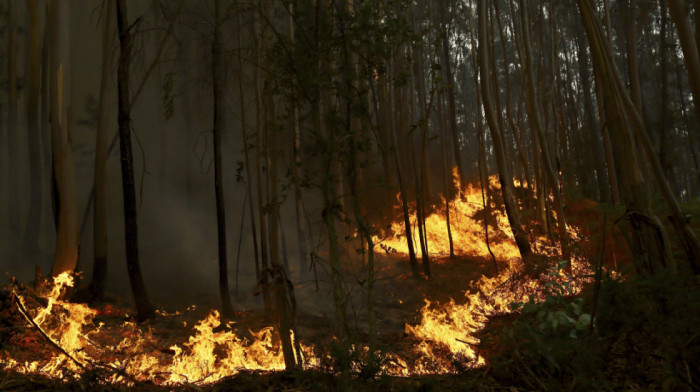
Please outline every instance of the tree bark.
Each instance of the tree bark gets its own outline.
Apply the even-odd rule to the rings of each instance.
[[[224,190],[223,186],[221,140],[223,113],[223,98],[222,77],[221,42],[220,31],[222,22],[221,7],[221,0],[215,0],[215,15],[213,39],[211,48],[212,58],[211,70],[212,74],[213,114],[213,135],[215,182],[215,191],[217,226],[218,260],[219,274],[219,291],[223,317],[229,319],[233,317],[233,309],[230,296],[228,277],[228,267],[226,233],[226,220]]]
[[[494,147],[506,212],[520,253],[523,258],[527,257],[531,252],[530,244],[521,224],[519,212],[515,203],[513,192],[513,179],[509,172],[504,149],[503,139],[495,113],[490,83],[490,72],[488,60],[488,46],[486,42],[487,14],[487,8],[485,0],[477,0],[478,20],[478,54],[481,86],[482,102],[494,144]]]
[[[114,5],[111,0],[104,3],[105,11],[103,15],[102,59],[99,102],[98,107],[98,120],[96,132],[96,139],[94,185],[94,207],[93,224],[94,260],[92,278],[89,289],[94,300],[102,300],[104,295],[108,264],[108,220],[107,187],[106,177],[107,173],[108,139],[108,104],[109,82],[112,76],[113,68],[113,49],[111,43],[114,30],[112,12]]]
[[[116,0],[117,14],[117,25],[120,43],[120,53],[117,72],[118,78],[118,121],[120,145],[120,156],[123,193],[125,228],[126,260],[129,280],[137,311],[137,318],[142,321],[152,318],[155,314],[155,310],[148,297],[140,266],[138,247],[138,237],[137,214],[131,139],[131,128],[129,82],[132,44],[132,38],[129,25],[125,0]]]
[[[50,115],[53,163],[53,171],[57,192],[57,232],[55,253],[51,276],[56,276],[64,272],[73,271],[77,264],[79,243],[77,209],[72,145],[68,125],[68,120],[64,113],[66,107],[64,98],[63,83],[63,71],[58,52],[58,41],[66,37],[60,37],[58,32],[60,21],[58,1],[50,2],[49,26],[50,36],[49,51],[49,71],[51,75],[50,92],[51,101],[50,108]]]
[[[690,19],[689,4],[682,0],[667,0],[670,15],[676,27],[682,51],[694,104],[697,112],[700,116],[700,58],[698,46],[700,43],[696,42],[692,23]],[[696,8],[696,19],[698,10]]]
[[[17,120],[18,108],[17,85],[17,33],[16,12],[14,8],[18,3],[14,1],[9,1],[7,10],[8,14],[8,24],[7,73],[8,88],[7,92],[8,102],[7,126],[8,188],[7,194],[9,233],[14,236],[20,229],[19,215],[18,178],[18,174],[19,166],[17,160]]]
[[[550,189],[553,195],[557,210],[557,218],[558,228],[563,257],[568,260],[569,256],[568,242],[569,241],[564,212],[562,195],[558,186],[559,182],[558,177],[553,168],[541,118],[541,112],[538,102],[534,86],[535,81],[533,69],[530,45],[528,6],[528,0],[520,0],[521,8],[521,20],[523,41],[524,55],[521,59],[525,82],[526,98],[530,123],[535,130],[540,143],[545,171]]]
[[[27,139],[29,148],[30,182],[29,208],[22,247],[28,251],[33,251],[37,248],[41,226],[41,218],[43,214],[43,174],[42,137],[39,122],[39,101],[41,74],[41,35],[36,0],[28,0],[29,24],[28,28],[29,42],[29,57],[27,78],[28,82],[27,90]]]

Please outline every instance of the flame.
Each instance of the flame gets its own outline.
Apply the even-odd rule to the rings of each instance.
[[[485,257],[489,255],[483,235],[483,223],[474,218],[478,212],[483,211],[483,206],[480,188],[470,185],[462,187],[459,181],[458,174],[455,167],[453,171],[453,181],[459,191],[458,195],[450,202],[450,222],[455,254]],[[444,211],[445,199],[443,194],[440,206],[433,206],[433,210],[438,211],[427,216],[425,223],[429,254],[434,255],[449,255],[449,241],[446,216]],[[497,258],[508,260],[519,256],[519,254],[506,218],[499,210],[494,208],[492,212],[497,224],[498,230],[510,240],[492,243],[492,250]],[[398,220],[392,223],[384,239],[374,238],[375,242],[380,243],[388,248],[405,255],[409,254],[405,233],[405,227],[402,220]],[[415,209],[410,214],[411,227],[417,228],[417,217]],[[497,176],[491,176],[488,183],[492,187],[499,187]],[[418,243],[415,239],[417,233],[413,233],[414,243]]]
[[[542,300],[545,296],[542,279],[561,283],[566,282],[573,294],[579,293],[584,284],[590,281],[591,269],[577,257],[572,258],[570,275],[558,273],[536,279],[527,277],[522,273],[524,267],[507,218],[498,206],[492,204],[490,210],[496,225],[489,224],[491,250],[499,261],[506,263],[506,268],[494,277],[483,276],[476,282],[470,282],[469,286],[475,289],[466,293],[464,303],[459,304],[453,299],[444,304],[434,303],[428,300],[421,310],[421,323],[416,325],[405,324],[406,333],[418,339],[417,351],[420,357],[407,374],[424,374],[447,373],[455,371],[449,357],[464,359],[467,366],[478,367],[484,365],[485,361],[478,351],[479,340],[475,335],[483,329],[491,316],[512,312],[510,304],[531,296]],[[469,184],[462,187],[455,167],[452,174],[455,187],[460,191],[450,203],[450,223],[455,255],[490,257],[484,234],[483,218],[484,206],[480,187]],[[449,255],[449,241],[446,216],[444,211],[445,199],[443,195],[441,207],[433,206],[434,213],[430,214],[425,221],[429,253],[433,255]],[[375,241],[400,254],[407,255],[408,251],[403,220],[392,223],[383,240],[375,236]],[[532,251],[548,256],[560,256],[560,250],[544,236],[531,236]],[[500,192],[499,176],[492,175],[488,185],[492,192]],[[572,241],[580,240],[580,231],[576,228],[567,224],[567,230]],[[417,227],[416,211],[410,213],[411,227]],[[445,349],[450,353],[444,356]]]
[[[149,381],[159,385],[171,386],[186,383],[198,385],[209,384],[244,370],[274,371],[285,369],[281,346],[273,338],[273,328],[267,327],[257,332],[250,331],[251,339],[242,338],[230,329],[231,324],[222,329],[219,313],[214,311],[194,325],[194,334],[182,343],[163,348],[152,332],[130,322],[108,328],[101,324],[95,326],[94,319],[97,315],[119,315],[121,311],[111,308],[98,311],[81,304],[74,304],[61,300],[61,294],[74,284],[71,274],[63,273],[53,279],[53,283],[42,294],[46,301],[46,306],[27,306],[23,297],[16,294],[21,305],[27,308],[27,315],[64,353],[32,361],[22,362],[0,355],[0,367],[23,373],[36,373],[63,380],[67,375],[80,376],[86,369],[98,367],[112,370],[105,381],[129,385],[135,381]],[[406,376],[455,372],[453,361],[455,357],[467,366],[477,367],[485,364],[485,359],[479,352],[478,332],[483,329],[491,316],[512,312],[509,305],[530,296],[542,299],[545,294],[543,288],[546,281],[565,282],[575,295],[590,278],[591,272],[588,266],[577,258],[572,258],[570,271],[534,278],[524,274],[525,265],[521,259],[506,217],[496,205],[491,205],[489,224],[492,251],[503,267],[496,276],[484,276],[468,285],[471,289],[462,301],[451,300],[443,304],[425,301],[419,325],[405,325],[405,332],[415,340],[414,354],[418,356],[412,360],[395,353],[382,353],[382,373],[397,376]],[[455,169],[453,176],[458,193],[450,204],[450,220],[455,254],[489,258],[483,232],[483,209],[481,189],[472,185],[461,186]],[[427,216],[426,227],[429,252],[434,255],[447,255],[449,251],[446,217],[441,211]],[[389,232],[374,241],[403,255],[408,253],[402,220],[392,224]],[[550,256],[559,256],[559,249],[544,237],[532,238],[533,251]],[[304,368],[320,367],[321,359],[312,347],[299,343]],[[498,178],[493,175],[488,181],[493,192],[501,190]],[[579,230],[568,226],[570,236],[574,242],[579,239]],[[173,313],[157,312],[164,319],[182,316],[180,312]],[[410,217],[412,227],[417,227],[415,210]],[[368,347],[359,347],[360,352],[368,352]],[[433,206],[434,211],[444,210]]]
[[[59,379],[69,374],[79,375],[84,371],[83,367],[99,367],[114,370],[109,382],[129,384],[132,380],[149,381],[162,385],[174,385],[186,382],[197,384],[207,384],[238,373],[242,370],[276,371],[284,369],[285,365],[281,346],[273,343],[273,332],[270,326],[256,332],[250,331],[253,340],[242,338],[230,330],[216,331],[221,324],[219,313],[214,311],[194,326],[195,332],[183,345],[173,345],[167,350],[158,349],[158,340],[148,331],[144,331],[132,322],[124,322],[118,329],[124,337],[115,344],[98,348],[92,339],[107,340],[114,331],[102,331],[103,324],[95,326],[92,319],[98,312],[85,305],[61,301],[60,296],[64,289],[73,285],[73,278],[66,272],[54,278],[49,292],[45,294],[48,305],[28,310],[29,316],[40,329],[76,361],[67,358],[65,354],[54,355],[47,359],[21,363],[11,358],[1,358],[0,366],[22,373],[36,373]],[[302,359],[307,367],[318,366],[319,362],[311,347],[300,343]],[[176,316],[180,313],[171,315],[161,312],[161,317]],[[22,296],[17,295],[19,301],[23,301]]]

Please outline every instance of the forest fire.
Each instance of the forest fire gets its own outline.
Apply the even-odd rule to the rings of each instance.
[[[507,265],[494,277],[483,276],[476,282],[470,282],[471,291],[467,291],[464,303],[459,305],[452,299],[446,304],[433,303],[426,299],[426,304],[421,310],[421,321],[418,326],[406,325],[406,332],[420,340],[418,348],[422,356],[416,364],[414,372],[419,374],[450,372],[451,366],[436,350],[447,348],[451,354],[466,359],[473,367],[485,364],[484,358],[479,355],[477,347],[480,341],[474,335],[485,327],[489,316],[513,312],[510,305],[532,296],[538,300],[543,300],[545,286],[542,279],[568,286],[572,295],[578,293],[586,282],[591,282],[592,272],[588,266],[574,256],[570,262],[570,274],[566,275],[560,269],[553,269],[547,276],[535,278],[522,275],[524,266],[507,219],[502,210],[492,203],[491,213],[496,224],[491,230],[490,248],[499,263]],[[450,203],[450,224],[452,231],[454,254],[464,256],[490,257],[488,246],[484,238],[484,228],[483,224],[484,208],[481,189],[473,184],[462,186],[457,175],[457,171],[453,169],[453,182],[459,192]],[[443,211],[429,214],[425,221],[429,252],[433,255],[448,255],[450,247],[448,239],[447,220]],[[408,247],[405,239],[403,222],[397,221],[391,224],[390,236],[380,242],[386,247],[404,255],[408,254]],[[538,253],[548,256],[561,256],[560,249],[544,236],[536,236],[533,244]],[[497,174],[489,177],[490,192],[501,192]],[[580,237],[578,228],[567,226],[570,239],[578,241]],[[415,209],[410,216],[412,227],[417,227]],[[443,195],[442,206],[446,202]]]
[[[484,233],[483,215],[485,215],[481,189],[478,185],[470,184],[464,185],[460,183],[456,167],[452,172],[454,186],[459,192],[450,202],[450,224],[453,241],[454,254],[464,256],[490,257]],[[492,201],[486,200],[490,205],[489,231],[491,239],[489,245],[496,259],[503,261],[512,261],[520,257],[508,220],[502,210]],[[444,210],[445,198],[441,195],[441,207],[432,206],[435,212],[426,217],[425,222],[429,254],[434,255],[450,255],[450,247],[446,216]],[[409,251],[405,237],[405,229],[403,221],[399,219],[392,223],[385,238],[374,237],[375,242],[402,255],[408,255]],[[560,254],[559,250],[544,236],[534,236],[533,244],[537,252],[552,256]],[[497,174],[489,177],[489,192],[500,192],[500,185]],[[567,225],[569,237],[575,241],[579,238],[579,230]],[[417,227],[417,215],[414,208],[410,215],[410,221],[413,228]],[[414,244],[418,243],[417,234],[414,229]]]
[[[28,307],[21,295],[14,292],[20,310],[27,319],[61,353],[47,354],[45,359],[21,362],[11,358],[0,358],[5,368],[21,373],[35,373],[62,380],[67,374],[79,375],[89,368],[105,369],[111,374],[104,382],[129,384],[133,381],[148,381],[163,385],[172,385],[184,383],[207,384],[237,373],[242,370],[276,371],[285,367],[281,348],[274,346],[272,328],[264,328],[258,332],[251,332],[252,340],[241,338],[228,328],[220,330],[221,320],[218,312],[214,311],[194,326],[195,332],[186,343],[179,345],[175,344],[166,349],[149,330],[145,331],[132,322],[127,321],[118,326],[106,327],[102,322],[95,326],[93,322],[98,312],[82,304],[70,303],[60,299],[61,294],[68,288],[73,286],[73,277],[66,272],[55,278],[45,294],[46,306]],[[305,363],[309,366],[315,366],[317,361],[310,347],[301,345]],[[161,312],[162,317],[177,316],[180,314],[169,315]]]
[[[21,373],[40,374],[62,380],[67,374],[80,375],[88,369],[105,369],[109,375],[103,381],[128,385],[136,381],[147,381],[162,385],[178,385],[184,383],[209,384],[242,371],[278,371],[286,368],[281,346],[275,341],[272,326],[251,333],[251,339],[242,338],[232,331],[229,324],[224,329],[218,312],[214,311],[194,325],[194,332],[186,342],[165,343],[163,338],[128,321],[108,326],[95,320],[98,315],[111,313],[113,309],[98,311],[85,305],[67,302],[60,297],[74,284],[71,274],[62,273],[37,293],[41,301],[30,301],[17,291],[13,290],[21,314],[56,350],[40,359],[21,361],[10,357],[0,358],[5,368]],[[574,258],[569,275],[554,267],[547,276],[529,277],[523,273],[524,264],[520,259],[505,216],[494,206],[492,213],[497,226],[492,235],[491,248],[502,267],[496,276],[485,276],[463,287],[468,290],[462,304],[454,300],[441,304],[425,299],[425,305],[420,309],[421,321],[416,325],[405,324],[405,331],[415,342],[412,355],[385,353],[381,373],[397,376],[450,373],[455,371],[453,359],[458,358],[469,368],[485,365],[485,358],[479,354],[477,333],[484,328],[490,316],[513,312],[510,305],[529,296],[542,300],[547,281],[570,287],[570,294],[577,293],[592,274],[588,267]],[[456,254],[486,257],[488,252],[483,236],[483,226],[475,216],[483,213],[480,189],[472,185],[461,187],[455,176],[455,183],[460,191],[452,202],[451,222]],[[436,213],[429,216],[426,221],[430,251],[434,254],[448,253],[445,217]],[[303,357],[296,360],[306,368],[316,368],[320,365],[322,353],[315,352],[313,347],[299,343]],[[406,252],[404,239],[398,234],[382,242],[400,253]],[[535,248],[550,255],[556,255],[557,248],[541,238]],[[179,321],[180,313],[170,314],[160,312],[161,317]],[[499,190],[496,176],[490,178],[491,191]],[[401,231],[401,223],[395,223],[391,226],[396,234]],[[570,230],[571,237],[577,238],[577,231]],[[415,212],[411,217],[412,224],[416,219]]]

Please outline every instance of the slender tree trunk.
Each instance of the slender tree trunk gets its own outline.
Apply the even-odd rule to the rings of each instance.
[[[215,179],[215,190],[217,225],[218,258],[219,276],[219,291],[223,318],[230,319],[233,315],[233,308],[231,303],[228,276],[228,268],[226,234],[226,223],[225,202],[223,185],[221,141],[221,134],[223,130],[223,89],[222,70],[220,29],[223,20],[221,13],[221,0],[215,0],[215,21],[213,39],[211,48],[212,58],[211,70],[212,74],[213,114],[213,136]]]
[[[104,295],[108,262],[108,238],[107,234],[108,223],[107,184],[106,178],[107,172],[106,165],[108,153],[108,101],[109,83],[113,70],[113,49],[111,43],[114,30],[112,12],[114,5],[111,0],[104,3],[105,11],[103,15],[102,59],[99,102],[98,107],[98,120],[96,134],[95,167],[94,178],[94,206],[93,225],[94,259],[92,279],[90,286],[90,293],[94,300],[101,300]]]
[[[299,248],[299,274],[300,278],[305,278],[308,274],[308,266],[310,255],[311,245],[306,230],[306,217],[304,212],[301,185],[302,176],[301,169],[302,165],[301,156],[301,141],[299,111],[296,95],[293,95],[291,101],[292,108],[293,146],[293,169],[295,206],[298,244]],[[295,12],[294,3],[289,3],[289,35],[293,47],[296,43],[294,24]]]
[[[496,117],[490,83],[490,72],[488,60],[488,50],[486,40],[487,18],[487,8],[485,0],[477,0],[478,20],[478,52],[481,86],[482,102],[493,140],[500,180],[506,211],[516,243],[522,257],[527,257],[531,252],[530,244],[521,224],[519,212],[515,203],[513,192],[513,180],[508,168],[505,155],[503,139]]]
[[[450,123],[450,133],[454,150],[454,157],[461,185],[466,183],[466,179],[464,173],[460,150],[460,144],[457,126],[456,101],[456,96],[450,58],[448,28],[445,16],[445,9],[448,4],[443,4],[440,8],[440,13],[442,25],[442,44],[445,69],[445,75],[447,88]]]
[[[592,98],[594,95],[591,88],[591,75],[589,67],[589,56],[586,44],[585,34],[580,23],[574,23],[576,31],[577,53],[580,80],[583,99],[583,110],[584,126],[587,131],[585,140],[588,142],[591,154],[586,154],[588,163],[595,171],[599,196],[599,201],[605,202],[610,199],[610,187],[604,164],[605,163],[604,156],[598,136],[598,128],[594,117],[595,111]]]
[[[41,218],[43,214],[43,174],[42,137],[39,124],[39,101],[41,74],[41,37],[36,0],[28,0],[29,24],[28,28],[29,40],[29,58],[27,79],[28,83],[27,90],[27,139],[29,148],[30,182],[29,208],[22,247],[28,251],[33,251],[37,248],[41,226]]]
[[[521,8],[521,16],[524,56],[521,60],[525,79],[526,101],[528,109],[530,123],[534,127],[540,143],[545,171],[550,188],[553,195],[557,210],[557,219],[563,258],[569,258],[569,254],[568,243],[569,241],[564,212],[562,196],[558,186],[559,182],[558,177],[555,173],[546,140],[541,118],[541,111],[537,102],[537,97],[534,86],[535,81],[533,69],[530,45],[528,8],[528,0],[520,0]]]
[[[8,37],[7,60],[8,101],[7,106],[8,110],[7,119],[7,123],[8,191],[7,197],[8,211],[9,232],[13,236],[21,229],[19,220],[18,173],[19,166],[17,161],[18,157],[17,150],[17,120],[18,108],[17,85],[17,33],[16,12],[14,8],[18,3],[14,1],[9,1],[7,10],[8,14]]]
[[[258,208],[258,215],[260,222],[260,235],[261,263],[260,274],[258,277],[258,285],[262,290],[265,313],[268,318],[272,318],[272,299],[270,295],[268,247],[268,232],[266,220],[266,206],[264,202],[265,196],[263,185],[263,167],[262,159],[266,150],[264,131],[263,105],[261,93],[261,78],[260,65],[263,57],[262,43],[258,42],[257,22],[254,20],[252,24],[256,63],[254,67],[255,71],[254,82],[254,86],[256,109],[256,134],[257,138],[256,149],[256,173]]]
[[[689,80],[690,88],[698,115],[700,115],[700,76],[700,58],[698,46],[700,43],[696,41],[690,16],[689,5],[685,0],[667,0],[670,15],[676,27],[683,54],[683,56]],[[698,15],[696,10],[696,20]]]
[[[636,109],[632,100],[626,92],[612,58],[612,50],[608,42],[602,38],[602,28],[600,22],[596,17],[594,7],[589,0],[577,0],[583,22],[597,67],[609,71],[602,74],[605,79],[602,84],[606,97],[608,117],[613,116],[611,124],[617,138],[623,137],[615,146],[620,149],[619,157],[632,165],[621,166],[621,171],[631,170],[625,178],[624,195],[628,208],[628,215],[636,234],[632,243],[632,247],[641,262],[638,266],[643,273],[655,273],[660,265],[673,269],[674,267],[665,236],[665,231],[659,220],[650,211],[647,195],[639,185],[643,180],[634,164],[636,159],[633,138],[625,124],[629,120],[637,133],[637,139],[641,143],[663,195],[673,215],[671,218],[687,253],[690,264],[696,274],[699,272],[698,261],[700,254],[700,245],[694,233],[689,227],[664,175],[660,164],[649,139],[644,122]],[[641,216],[634,214],[641,211]]]
[[[55,255],[51,275],[56,276],[63,272],[73,271],[77,264],[79,243],[76,194],[72,148],[67,118],[64,113],[67,106],[64,99],[62,67],[59,56],[58,47],[59,39],[67,39],[58,35],[60,21],[59,12],[60,6],[57,1],[50,3],[49,24],[50,37],[49,50],[49,71],[52,75],[50,89],[51,103],[50,112],[53,164],[53,172],[57,189],[57,231]]]
[[[666,4],[664,0],[660,1],[661,9],[661,16],[659,40],[659,61],[660,83],[661,117],[658,129],[658,143],[659,159],[665,174],[671,183],[673,190],[678,189],[673,171],[673,167],[669,154],[673,152],[668,150],[672,142],[671,130],[673,126],[669,108],[669,87],[668,76],[669,54],[675,57],[675,53],[671,54],[669,50],[668,38],[668,20]],[[635,82],[632,78],[632,70],[630,70],[630,78],[632,82],[632,98],[639,113],[643,113],[641,109],[641,94],[638,87],[634,90],[634,86],[638,84],[638,80]],[[631,31],[630,35],[634,35],[634,30],[633,23],[629,22],[633,26],[627,28]],[[636,91],[639,96],[635,95]]]
[[[438,91],[438,102],[437,107],[438,121],[438,125],[440,133],[442,152],[443,190],[445,206],[445,221],[447,229],[449,246],[450,258],[455,258],[454,245],[450,218],[451,216],[450,205],[452,197],[452,193],[450,190],[452,187],[453,176],[448,163],[449,159],[448,136],[445,128],[444,113],[444,107],[442,93]]]
[[[253,179],[251,169],[252,164],[249,151],[249,140],[247,131],[246,113],[243,74],[243,64],[242,55],[238,55],[238,64],[239,68],[238,77],[239,99],[240,107],[241,129],[244,147],[243,145],[246,173],[246,182],[247,192],[250,199],[249,210],[251,221],[251,225],[254,253],[254,257],[256,277],[260,277],[260,259],[257,236],[255,210],[255,203],[253,197],[253,192],[252,185]],[[237,10],[237,21],[238,29],[237,33],[238,45],[238,49],[242,50],[242,45],[241,10]]]
[[[140,266],[138,248],[137,213],[131,140],[131,129],[129,83],[132,41],[125,0],[117,0],[117,22],[120,44],[120,53],[117,73],[118,77],[118,119],[120,146],[120,153],[124,207],[126,254],[127,267],[130,284],[136,307],[138,320],[144,320],[152,318],[155,314],[155,310],[148,297]]]

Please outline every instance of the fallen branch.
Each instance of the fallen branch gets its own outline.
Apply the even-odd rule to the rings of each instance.
[[[71,355],[50,337],[34,320],[28,313],[22,302],[21,297],[17,293],[13,291],[13,293],[17,300],[17,305],[20,312],[25,318],[29,322],[33,325],[46,340],[54,347],[70,359],[83,370],[87,370],[86,366],[79,361]]]

